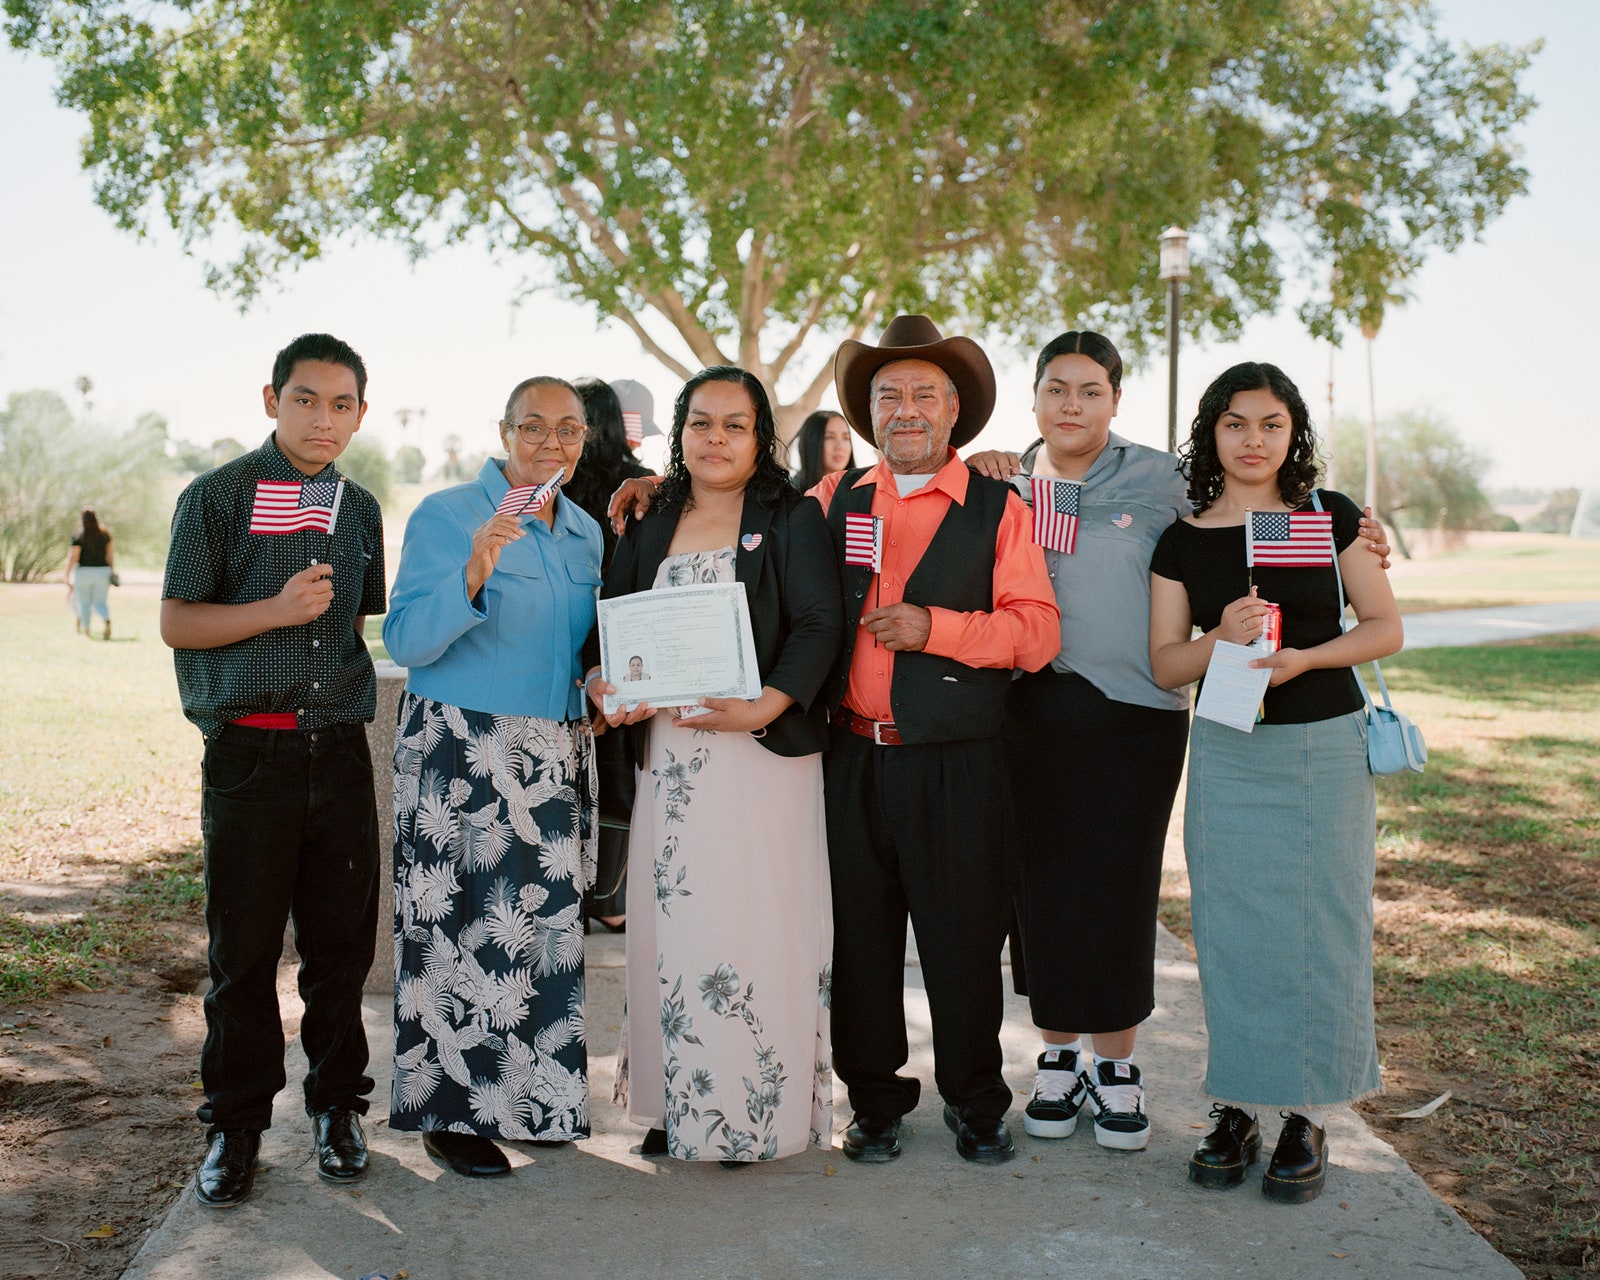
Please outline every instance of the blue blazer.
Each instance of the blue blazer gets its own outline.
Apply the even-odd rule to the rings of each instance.
[[[586,705],[579,683],[583,646],[594,628],[603,538],[599,526],[572,501],[558,495],[553,531],[532,515],[523,521],[527,535],[503,548],[496,568],[474,599],[467,596],[465,569],[474,533],[494,512],[509,488],[500,463],[490,458],[476,480],[426,496],[410,517],[382,637],[393,660],[408,668],[408,690],[443,703],[487,713],[531,716],[560,721],[583,717]]]

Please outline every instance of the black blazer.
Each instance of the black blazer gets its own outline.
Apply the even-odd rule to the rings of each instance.
[[[834,548],[821,506],[787,488],[775,503],[762,503],[746,489],[735,561],[736,579],[745,585],[761,682],[788,694],[795,702],[768,725],[757,740],[779,756],[798,756],[823,751],[828,744],[828,724],[823,687],[840,651],[844,632],[843,603]],[[605,599],[649,589],[668,550],[677,525],[677,514],[651,512],[629,528],[618,544],[600,595]],[[642,735],[635,732],[635,760],[642,759]],[[595,661],[598,657],[598,640],[592,639]]]

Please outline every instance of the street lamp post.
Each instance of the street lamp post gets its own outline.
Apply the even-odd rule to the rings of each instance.
[[[1160,279],[1168,281],[1168,316],[1167,320],[1169,367],[1168,452],[1177,453],[1178,352],[1182,281],[1190,276],[1190,263],[1187,231],[1175,225],[1167,228],[1160,237]]]

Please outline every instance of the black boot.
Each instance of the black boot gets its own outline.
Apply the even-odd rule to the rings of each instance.
[[[1238,1108],[1218,1104],[1211,1107],[1210,1116],[1216,1120],[1215,1127],[1200,1142],[1189,1163],[1189,1179],[1201,1186],[1230,1188],[1243,1183],[1248,1166],[1255,1163],[1259,1155],[1261,1140],[1257,1120]]]
[[[1268,1169],[1263,1177],[1262,1190],[1267,1197],[1283,1203],[1307,1203],[1322,1194],[1326,1177],[1325,1130],[1298,1113],[1283,1113],[1284,1124]]]
[[[255,1131],[234,1131],[219,1134],[213,1138],[205,1160],[197,1173],[194,1184],[195,1197],[204,1205],[214,1208],[232,1207],[243,1201],[251,1190],[259,1152],[260,1134]]]

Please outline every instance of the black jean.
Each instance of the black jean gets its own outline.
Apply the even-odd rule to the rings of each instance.
[[[363,725],[343,724],[312,732],[265,730],[232,725],[207,741],[203,763],[202,819],[211,988],[204,1001],[207,1029],[200,1067],[206,1100],[197,1113],[211,1137],[222,1131],[267,1129],[274,1095],[285,1086],[283,1029],[275,990],[286,922],[293,918],[295,945],[302,959],[297,982],[305,1007],[300,1030],[310,1067],[304,1086],[306,1109],[312,1113],[343,1106],[364,1115],[374,1081],[366,1075],[368,1048],[361,1017],[362,987],[374,956],[378,885],[378,836],[371,761]]]
[[[1013,1097],[1003,1078],[1000,1034],[1003,1015],[1002,948],[1010,920],[1014,880],[1010,855],[1011,805],[1007,771],[999,739],[885,747],[836,727],[823,768],[835,931],[831,1018],[834,1065],[855,1112],[895,1119],[915,1109],[921,1088],[917,1079],[899,1073],[909,1057],[903,994],[907,918],[914,928],[931,1017],[936,1084],[942,1097],[970,1120],[1003,1117]]]

